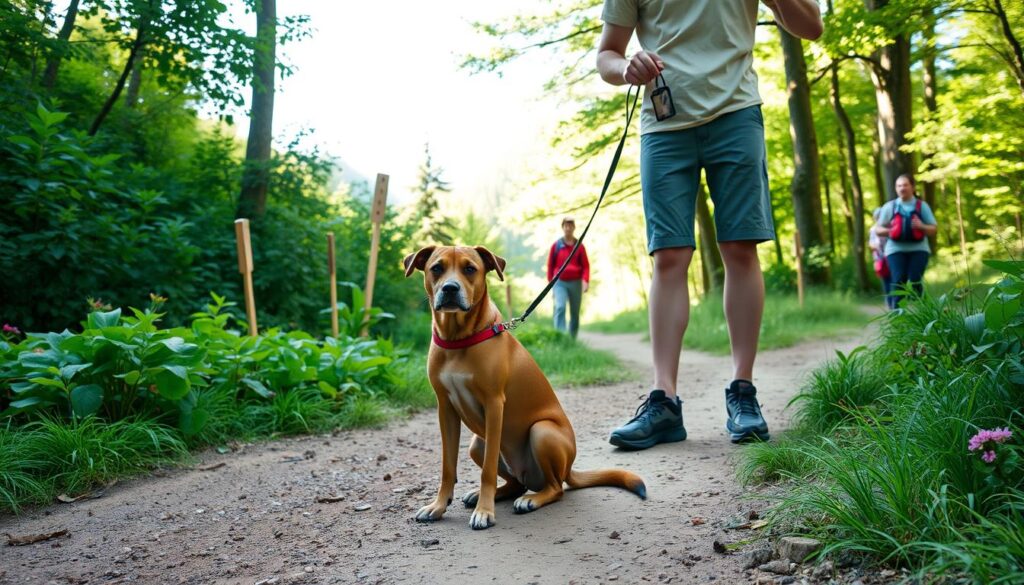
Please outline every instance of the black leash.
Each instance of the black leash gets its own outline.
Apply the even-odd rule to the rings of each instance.
[[[553,278],[523,313],[520,317],[514,317],[500,325],[505,330],[512,330],[525,321],[547,295],[571,261],[587,234],[605,196],[610,186],[621,155],[631,122],[633,118],[640,93],[640,87],[636,86],[637,92],[632,97],[632,104],[630,98],[634,86],[630,86],[627,91],[626,102],[627,112],[624,130],[616,148],[611,164],[606,176],[603,187],[590,218],[583,231],[577,240],[570,253]]]

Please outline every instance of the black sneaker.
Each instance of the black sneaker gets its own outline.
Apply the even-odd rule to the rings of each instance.
[[[756,396],[756,388],[747,380],[735,380],[725,391],[728,418],[726,424],[732,442],[737,443],[752,439],[767,441],[770,437],[767,424],[762,415]]]
[[[659,443],[675,442],[685,440],[686,436],[681,409],[681,401],[677,398],[669,399],[663,390],[653,390],[648,397],[638,408],[633,418],[624,425],[612,431],[609,441],[612,445],[629,450],[637,450],[649,448]]]

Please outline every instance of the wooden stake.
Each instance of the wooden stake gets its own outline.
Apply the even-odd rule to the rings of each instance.
[[[366,318],[360,334],[364,337],[368,335],[368,322],[369,312],[372,304],[379,249],[380,231],[380,225],[385,215],[389,176],[380,172],[377,176],[373,205],[371,211],[372,231],[371,246],[366,284],[365,299]]]
[[[510,278],[505,274],[506,286],[506,299],[508,315],[511,317],[515,314],[512,301],[512,292]]]
[[[794,248],[796,261],[797,275],[798,301],[801,308],[804,306],[804,277],[803,272],[802,249],[800,243],[800,238],[799,233],[795,233],[794,238]]]
[[[337,339],[339,335],[338,308],[337,297],[336,267],[335,254],[335,238],[333,233],[327,233],[327,249],[329,280],[330,305],[331,309],[331,325],[332,337]]]
[[[253,265],[249,220],[244,218],[235,220],[235,225],[239,270],[242,275],[247,318],[249,326],[249,336],[257,336],[257,323],[252,279]]]

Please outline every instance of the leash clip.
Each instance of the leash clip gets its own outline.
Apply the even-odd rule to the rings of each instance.
[[[502,325],[506,331],[511,331],[517,328],[524,320],[518,317],[514,317],[509,320],[502,323]]]

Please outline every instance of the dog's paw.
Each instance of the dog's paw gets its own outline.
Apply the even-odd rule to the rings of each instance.
[[[483,530],[495,525],[495,515],[493,511],[483,510],[477,508],[471,516],[469,524],[475,530]]]
[[[473,508],[477,505],[479,498],[479,489],[475,489],[468,492],[462,497],[462,501],[466,508]]]
[[[530,496],[523,496],[516,499],[513,504],[513,511],[518,514],[523,514],[531,512],[537,509],[536,505]]]
[[[423,507],[416,513],[415,518],[416,522],[433,522],[441,519],[446,510],[447,506],[436,501]]]

